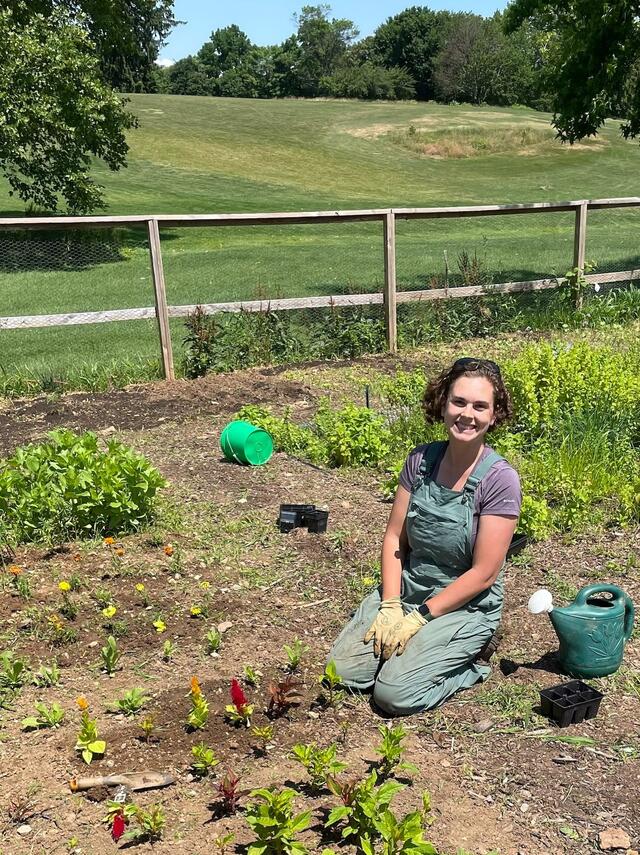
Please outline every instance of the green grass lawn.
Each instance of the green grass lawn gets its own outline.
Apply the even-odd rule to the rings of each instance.
[[[109,214],[316,210],[546,201],[638,195],[639,144],[622,140],[614,122],[595,140],[569,149],[553,139],[548,116],[531,110],[334,101],[261,101],[170,96],[135,95],[130,107],[140,118],[140,128],[130,134],[129,168],[113,175],[98,164],[95,177],[104,185]],[[378,222],[342,225],[175,229],[161,231],[169,304],[380,290],[383,280],[382,227]],[[41,234],[25,240],[0,234],[0,316],[109,309],[154,305],[144,231],[133,230],[92,239],[62,239],[60,233]],[[420,288],[445,272],[445,253],[454,274],[460,252],[476,253],[495,281],[561,275],[571,266],[573,251],[573,214],[538,214],[531,216],[398,223],[398,280],[400,288]],[[125,322],[67,329],[4,332],[0,366],[6,372],[27,369],[65,373],[71,365],[155,354],[153,324]],[[640,266],[637,238],[638,211],[595,212],[589,219],[587,254],[604,271]],[[0,209],[18,217],[22,212],[0,184]],[[174,325],[179,345],[182,325]]]

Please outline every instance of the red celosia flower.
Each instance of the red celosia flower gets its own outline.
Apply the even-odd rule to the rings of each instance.
[[[237,710],[240,712],[248,705],[248,701],[237,679],[233,678],[231,682],[230,692],[232,701]]]
[[[125,820],[122,811],[114,816],[112,828],[111,835],[114,841],[117,842],[125,831]]]

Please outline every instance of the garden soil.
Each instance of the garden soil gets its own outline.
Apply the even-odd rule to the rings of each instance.
[[[295,743],[336,744],[350,779],[376,768],[380,726],[387,723],[366,696],[346,696],[332,706],[318,681],[332,640],[361,597],[371,588],[389,506],[381,499],[379,473],[325,469],[278,453],[264,468],[240,467],[222,460],[218,445],[220,430],[243,403],[268,403],[278,411],[288,405],[296,421],[307,421],[321,392],[322,367],[310,366],[299,382],[271,369],[135,387],[103,394],[77,394],[12,402],[0,412],[0,455],[57,427],[95,430],[104,440],[115,436],[145,454],[167,479],[160,519],[152,529],[108,545],[99,540],[50,548],[21,548],[11,559],[31,580],[31,600],[24,602],[5,574],[0,603],[2,647],[12,649],[35,669],[56,659],[62,672],[59,684],[44,690],[28,684],[0,713],[0,853],[109,854],[132,844],[114,844],[104,823],[106,790],[72,794],[67,784],[71,777],[153,769],[173,774],[176,783],[166,789],[136,794],[138,805],[162,804],[167,820],[162,841],[136,845],[139,852],[200,854],[224,851],[215,841],[233,832],[227,852],[244,852],[252,837],[241,811],[254,787],[285,784],[297,788],[296,810],[312,809],[311,825],[301,836],[312,854],[327,847],[349,854],[356,850],[321,828],[336,799],[327,791],[311,792],[304,769],[290,755]],[[559,731],[539,715],[538,690],[563,681],[553,654],[558,644],[548,618],[527,613],[526,600],[537,587],[548,586],[564,602],[574,588],[597,581],[615,582],[640,603],[640,532],[608,530],[570,541],[557,539],[533,545],[507,566],[503,635],[488,682],[454,698],[438,710],[404,719],[406,757],[418,770],[398,774],[405,787],[392,804],[398,815],[420,808],[423,791],[430,792],[433,823],[426,833],[441,853],[594,853],[602,831],[621,827],[636,850],[640,845],[640,646],[638,633],[626,649],[624,670],[597,683],[605,695],[597,718]],[[260,686],[244,688],[254,708],[252,726],[274,725],[274,736],[265,748],[246,726],[234,727],[224,717],[232,677],[242,678],[245,664],[261,672]],[[284,680],[287,659],[282,647],[298,637],[309,649],[295,674],[301,701],[274,717],[268,717],[269,684]],[[274,522],[281,502],[312,502],[330,508],[327,535],[298,530],[281,535]],[[74,749],[79,713],[74,699],[85,695],[108,751],[87,768]],[[79,608],[68,639],[52,638],[48,619],[62,603],[58,583],[75,575],[81,586],[72,596]],[[61,728],[22,732],[21,723],[38,701],[59,703],[67,714]],[[212,713],[204,729],[190,733],[185,727],[191,676],[197,676]],[[240,777],[240,810],[224,816],[216,786],[227,770]],[[114,620],[123,656],[112,678],[101,672],[99,653]],[[208,779],[198,780],[190,769],[192,747],[202,742],[213,748],[220,762]],[[126,690],[138,686],[149,699],[142,713],[132,717],[108,710]],[[100,588],[111,592],[118,616],[106,619],[95,601]],[[223,630],[220,651],[208,653],[204,635],[214,624]],[[361,371],[399,367],[392,359],[358,363]],[[147,714],[155,728],[147,742],[138,723]],[[161,652],[167,638],[176,645],[169,661]],[[160,634],[152,624],[160,616],[167,628]]]

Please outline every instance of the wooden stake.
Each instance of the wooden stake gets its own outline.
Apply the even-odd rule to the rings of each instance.
[[[396,265],[395,242],[395,215],[393,211],[388,211],[384,220],[384,268],[385,272],[384,297],[385,325],[389,352],[393,354],[397,353],[397,319],[396,296]]]
[[[167,302],[158,224],[157,219],[149,219],[148,224],[149,247],[155,296],[156,319],[158,323],[164,379],[169,380],[175,379]]]

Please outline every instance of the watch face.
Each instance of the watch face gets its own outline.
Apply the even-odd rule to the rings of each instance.
[[[427,617],[430,616],[430,611],[428,606],[425,602],[418,607],[418,611],[423,617]]]

